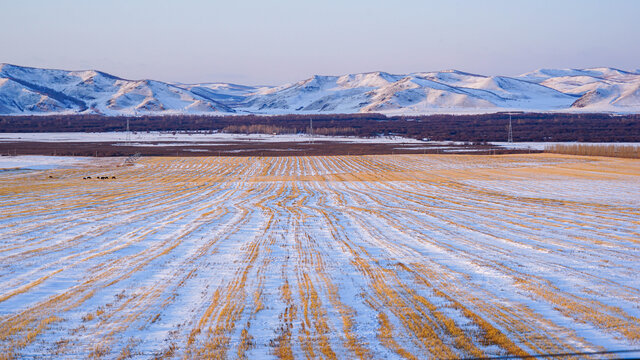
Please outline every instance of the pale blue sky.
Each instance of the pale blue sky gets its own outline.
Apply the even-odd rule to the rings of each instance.
[[[294,0],[240,0],[218,1],[192,0],[0,0],[0,61],[30,66],[75,69],[95,68],[128,78],[152,78],[160,80],[189,82],[224,81],[248,84],[277,84],[303,79],[315,74],[338,74],[381,70],[396,73],[451,69],[495,75],[514,75],[544,67],[583,67],[608,66],[631,70],[640,69],[640,1],[632,0],[453,0],[432,1],[424,0],[330,0],[316,1]]]

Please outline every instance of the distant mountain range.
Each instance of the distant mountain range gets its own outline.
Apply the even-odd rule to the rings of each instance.
[[[178,114],[281,114],[348,113],[371,112],[390,114],[483,113],[502,111],[535,111],[640,113],[640,72],[631,72],[610,68],[576,69],[542,69],[515,77],[477,75],[454,70],[414,73],[402,75],[377,72],[331,76],[316,76],[291,84],[261,87],[221,83],[180,84],[149,80],[129,80],[95,70],[71,71],[25,67],[0,63],[0,114],[9,115],[46,114],[98,114],[111,115]]]

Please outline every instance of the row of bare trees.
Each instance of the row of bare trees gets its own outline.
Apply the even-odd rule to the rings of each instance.
[[[574,155],[595,156],[630,158],[640,159],[640,145],[603,144],[556,144],[545,147],[545,152]]]
[[[0,132],[94,132],[125,131],[128,118],[132,131],[185,131],[226,132],[282,134],[291,133],[306,133],[312,119],[315,134],[326,135],[349,135],[367,137],[383,135],[395,135],[420,139],[479,142],[506,141],[508,134],[506,127],[509,120],[509,114],[496,113],[472,115],[387,116],[378,114],[285,115],[271,116],[242,115],[238,116],[200,116],[188,115],[125,117],[108,117],[97,115],[8,116],[0,116]],[[513,116],[513,141],[586,142],[640,142],[640,114],[621,115],[591,114],[522,113]]]
[[[249,125],[230,125],[223,128],[222,132],[228,133],[251,134],[288,134],[297,133],[297,129],[284,127],[274,125],[254,124]]]

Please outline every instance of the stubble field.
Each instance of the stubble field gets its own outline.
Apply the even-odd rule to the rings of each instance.
[[[97,163],[56,169],[0,172],[0,358],[50,355],[56,358],[410,358],[465,358],[514,355],[614,351],[640,348],[640,160],[542,154],[493,156],[447,155],[404,155],[283,157],[142,158],[133,166],[121,166],[121,159],[100,158]]]

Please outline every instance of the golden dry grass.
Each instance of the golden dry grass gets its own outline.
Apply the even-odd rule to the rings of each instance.
[[[545,152],[574,155],[591,156],[619,157],[624,158],[632,158],[636,159],[640,158],[640,146],[636,145],[612,144],[556,144],[545,147]]]

